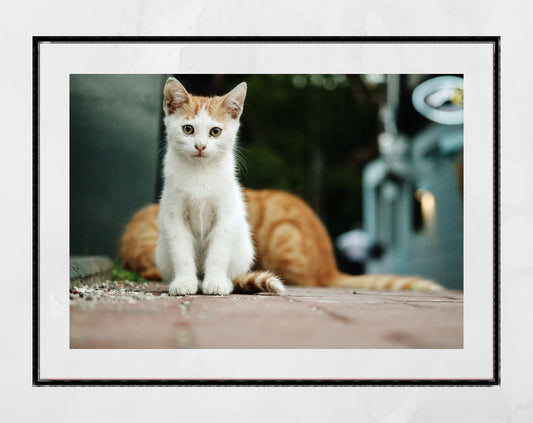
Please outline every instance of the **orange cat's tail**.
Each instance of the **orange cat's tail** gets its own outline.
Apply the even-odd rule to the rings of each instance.
[[[277,276],[270,272],[266,271],[252,271],[238,277],[234,281],[234,292],[236,293],[251,294],[259,292],[270,292],[279,295],[283,294],[285,292],[285,288],[281,280]]]
[[[433,291],[444,290],[442,286],[431,280],[416,276],[393,275],[381,274],[370,274],[354,276],[339,272],[336,278],[332,281],[331,286],[351,288],[371,289],[384,290],[382,289],[395,290],[410,290]]]

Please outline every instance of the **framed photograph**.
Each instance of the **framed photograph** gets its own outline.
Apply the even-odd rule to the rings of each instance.
[[[33,37],[34,181],[33,384],[45,385],[499,385],[499,37],[257,37]],[[206,281],[191,293],[174,289],[165,272],[156,270],[154,252],[158,237],[158,202],[171,171],[166,155],[175,153],[170,127],[185,102],[189,105],[178,138],[189,141],[201,125],[212,125],[206,140],[195,137],[190,147],[201,158],[227,129],[215,119],[220,107],[239,131],[230,164],[244,190],[243,197],[255,251],[255,265],[277,273],[287,286],[283,293],[200,295]],[[201,241],[212,217],[203,210],[187,213],[189,220],[198,214]],[[194,178],[178,189],[206,188]],[[226,247],[237,256],[241,250],[239,243]]]

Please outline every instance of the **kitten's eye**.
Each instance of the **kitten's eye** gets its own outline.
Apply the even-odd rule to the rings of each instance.
[[[221,134],[222,130],[222,129],[218,127],[214,127],[210,130],[209,134],[214,137],[218,137]]]
[[[184,133],[188,135],[190,135],[194,133],[194,129],[193,126],[189,125],[183,125],[182,128]]]

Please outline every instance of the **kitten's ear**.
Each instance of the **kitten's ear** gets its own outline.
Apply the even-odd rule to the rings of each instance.
[[[164,100],[163,105],[165,116],[172,114],[178,110],[181,106],[189,101],[189,94],[180,82],[176,79],[172,77],[169,77],[165,84],[164,89]]]
[[[224,101],[223,103],[230,116],[234,119],[238,119],[242,112],[247,89],[247,84],[244,82],[242,82],[234,88],[234,89],[224,96]]]

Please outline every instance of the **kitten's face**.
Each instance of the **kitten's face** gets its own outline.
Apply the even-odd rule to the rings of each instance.
[[[168,148],[184,159],[201,163],[205,163],[224,156],[232,151],[239,125],[239,118],[242,112],[246,89],[246,84],[242,83],[230,92],[222,97],[215,97],[209,98],[190,95],[180,83],[175,78],[169,78],[164,89],[164,100],[165,122],[168,140]]]

